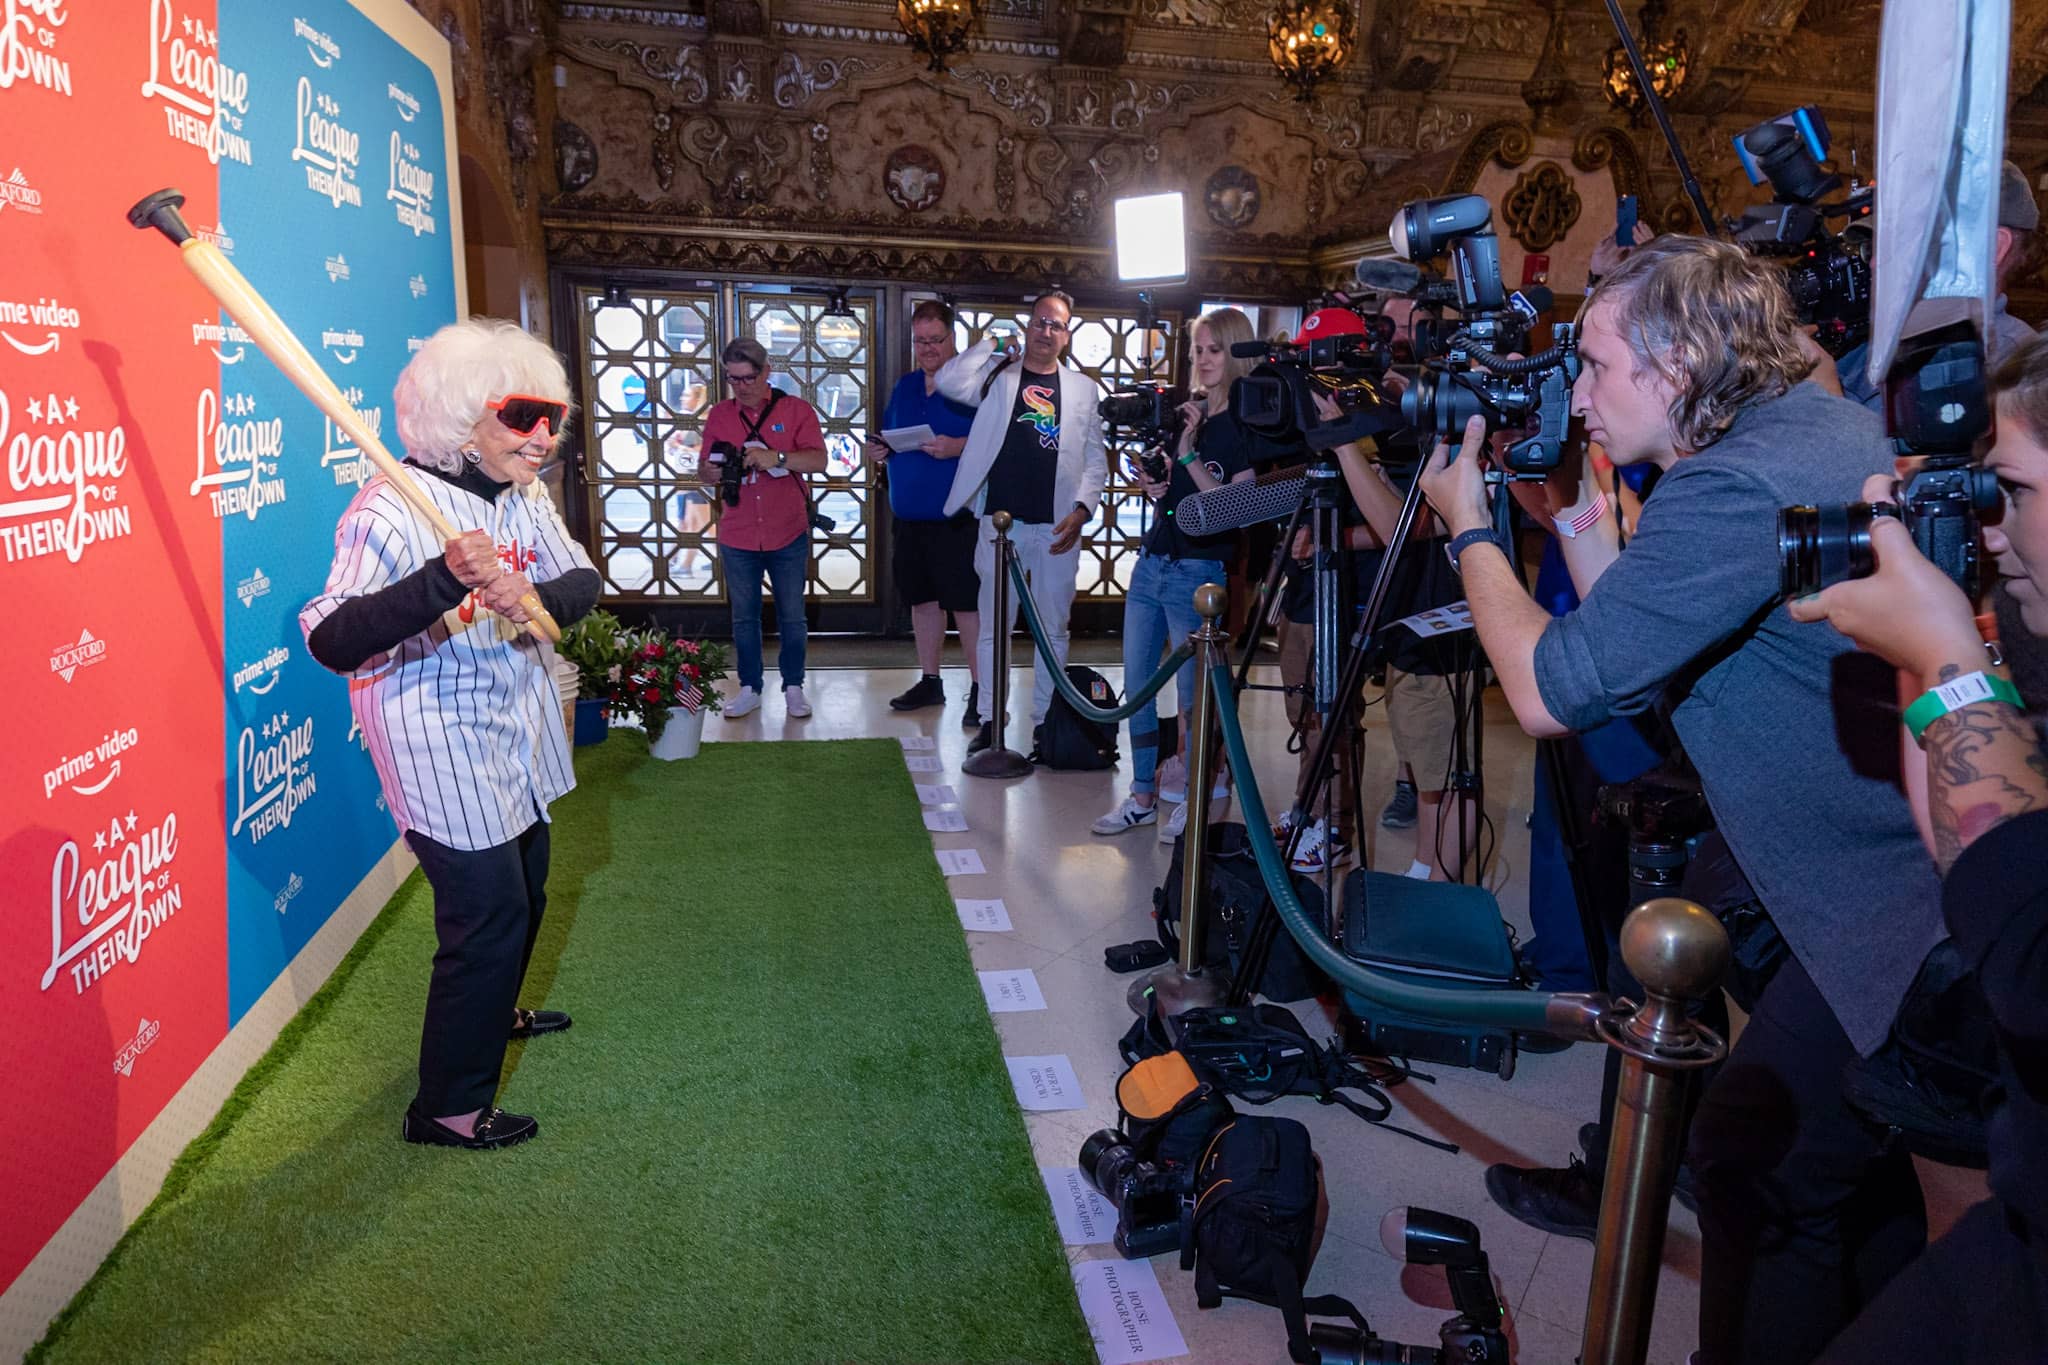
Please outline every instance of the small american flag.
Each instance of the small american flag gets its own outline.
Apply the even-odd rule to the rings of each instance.
[[[675,704],[692,713],[699,710],[703,702],[703,693],[696,683],[686,678],[679,678],[677,684],[676,699]]]

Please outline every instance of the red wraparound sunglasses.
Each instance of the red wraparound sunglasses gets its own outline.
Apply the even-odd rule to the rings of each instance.
[[[487,408],[495,413],[499,422],[509,430],[519,435],[530,435],[544,420],[552,433],[559,433],[568,411],[568,403],[531,395],[511,394],[487,404]]]

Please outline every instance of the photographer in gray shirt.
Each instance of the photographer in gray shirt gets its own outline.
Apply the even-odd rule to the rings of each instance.
[[[1664,472],[1625,551],[1589,469],[1553,474],[1564,554],[1583,605],[1557,620],[1530,598],[1490,526],[1481,462],[1486,432],[1475,418],[1456,453],[1440,445],[1420,475],[1429,500],[1450,529],[1479,638],[1521,725],[1534,736],[1558,736],[1662,705],[1696,767],[1724,839],[1791,953],[1764,988],[1739,1043],[1702,1098],[1689,1135],[1702,1230],[1700,1365],[1802,1365],[1925,1243],[1925,1213],[1909,1158],[1887,1149],[1842,1100],[1842,1066],[1881,1045],[1922,960],[1942,935],[1936,874],[1898,787],[1898,721],[1892,671],[1845,640],[1793,624],[1779,597],[1778,508],[1855,500],[1867,476],[1891,471],[1892,455],[1876,417],[1810,383],[1789,300],[1773,268],[1724,243],[1675,235],[1648,243],[1594,289],[1582,314],[1581,371],[1572,410],[1616,465],[1652,462]]]

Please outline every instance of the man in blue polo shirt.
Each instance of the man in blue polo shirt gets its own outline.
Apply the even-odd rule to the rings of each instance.
[[[868,442],[869,458],[885,466],[893,527],[892,567],[896,583],[911,612],[920,677],[911,688],[891,700],[892,709],[907,711],[945,703],[939,673],[948,611],[953,614],[972,680],[962,725],[971,729],[980,727],[978,666],[972,642],[977,637],[979,578],[973,563],[978,519],[969,511],[947,518],[944,507],[975,411],[938,393],[935,380],[938,371],[955,353],[952,310],[940,300],[925,300],[912,311],[911,329],[915,367],[896,384],[884,413],[883,431],[927,425],[935,435],[920,447],[893,451],[879,438]]]

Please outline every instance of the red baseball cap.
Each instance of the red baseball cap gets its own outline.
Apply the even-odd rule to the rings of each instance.
[[[1355,312],[1345,308],[1327,307],[1316,311],[1305,320],[1294,340],[1294,345],[1306,345],[1317,338],[1351,335],[1367,335],[1368,330],[1364,322]]]

